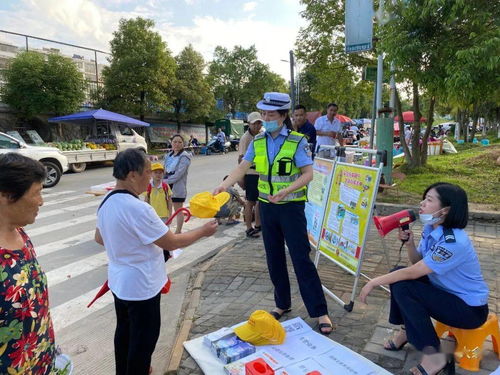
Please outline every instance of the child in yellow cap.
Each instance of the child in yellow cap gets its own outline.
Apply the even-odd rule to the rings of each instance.
[[[152,181],[148,186],[145,198],[145,202],[149,203],[154,209],[159,217],[165,222],[170,216],[172,212],[172,192],[168,184],[163,181],[164,171],[163,165],[159,163],[154,163],[151,165],[152,175]]]

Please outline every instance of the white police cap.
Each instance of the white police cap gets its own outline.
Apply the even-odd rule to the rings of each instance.
[[[285,93],[269,92],[264,94],[263,99],[257,103],[257,108],[261,110],[269,110],[269,111],[290,109],[291,105],[291,101],[289,95]]]

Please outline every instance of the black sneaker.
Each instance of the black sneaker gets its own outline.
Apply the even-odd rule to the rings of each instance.
[[[257,233],[261,232],[261,226],[256,226],[254,227],[255,233]]]
[[[255,228],[251,228],[246,230],[246,237],[249,238],[258,238],[261,236],[255,230]]]

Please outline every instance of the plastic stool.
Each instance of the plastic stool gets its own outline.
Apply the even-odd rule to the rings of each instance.
[[[498,318],[496,314],[490,313],[487,320],[482,326],[475,329],[461,329],[448,326],[436,320],[435,330],[439,338],[447,331],[449,336],[455,336],[457,343],[455,351],[455,355],[459,360],[459,366],[464,369],[471,371],[479,371],[479,367],[482,356],[482,350],[483,344],[487,337],[491,335],[492,337],[493,349],[499,358],[500,332]]]

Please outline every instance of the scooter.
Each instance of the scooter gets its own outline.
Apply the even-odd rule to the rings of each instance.
[[[206,146],[210,153],[227,153],[231,145],[231,142],[227,141],[225,142],[223,147],[221,147],[221,143],[219,139],[215,136],[207,143],[207,145]]]

